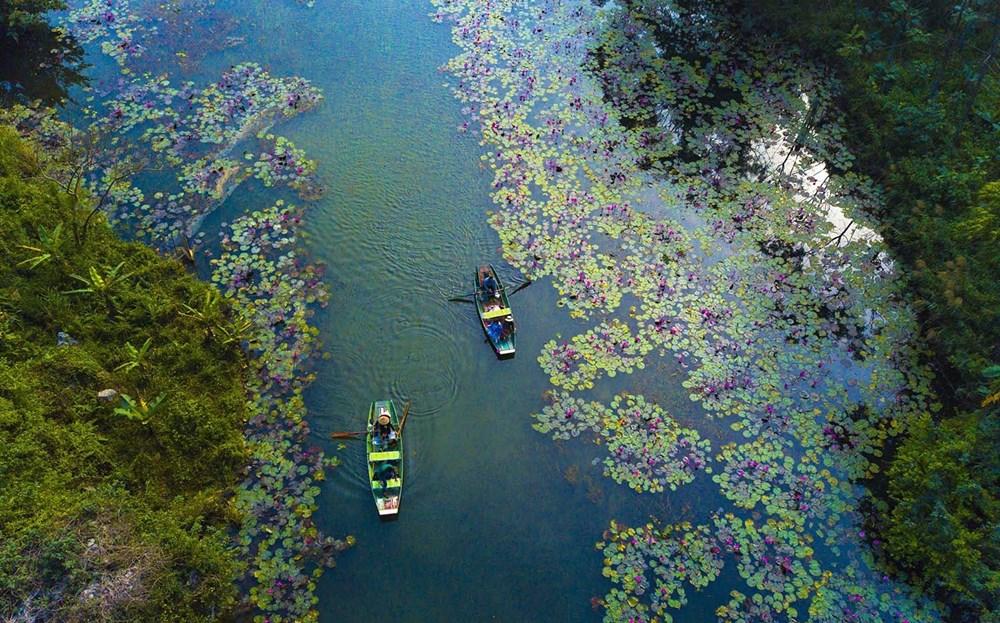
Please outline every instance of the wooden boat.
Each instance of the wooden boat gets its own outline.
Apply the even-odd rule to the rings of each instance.
[[[488,339],[499,357],[511,357],[515,355],[516,335],[516,328],[509,302],[508,295],[498,275],[492,265],[483,265],[478,268],[475,278],[475,302],[482,327]],[[492,295],[484,289],[483,282],[488,276],[492,276],[497,285],[496,295]],[[490,325],[498,324],[499,332],[495,328],[491,334]]]
[[[403,478],[403,458],[402,438],[399,434],[400,426],[399,415],[392,400],[380,400],[372,403],[369,410],[366,443],[369,480],[379,516],[393,516],[398,514],[400,503]],[[392,430],[397,432],[396,440],[387,443],[375,444],[374,431],[377,420],[382,413],[388,413]]]

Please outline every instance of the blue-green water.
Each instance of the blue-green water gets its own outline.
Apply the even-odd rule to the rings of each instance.
[[[345,463],[330,476],[321,500],[320,525],[332,534],[356,534],[358,543],[322,581],[318,592],[322,621],[371,621],[376,615],[410,621],[480,620],[539,621],[599,619],[589,600],[606,592],[598,553],[591,547],[606,527],[611,506],[620,515],[632,495],[610,486],[589,462],[598,452],[577,443],[561,449],[531,429],[529,414],[541,408],[548,382],[534,359],[545,341],[570,322],[556,309],[554,291],[545,283],[526,288],[512,300],[521,329],[518,358],[500,363],[484,342],[471,306],[447,301],[448,296],[469,292],[474,265],[483,261],[501,262],[496,235],[486,226],[490,177],[479,165],[480,146],[457,133],[460,106],[445,87],[438,69],[454,52],[447,29],[430,23],[423,3],[355,3],[340,4],[331,19],[314,20],[301,36],[327,45],[284,51],[294,71],[315,80],[328,99],[317,113],[302,118],[292,137],[319,160],[330,192],[311,213],[312,251],[328,264],[333,290],[332,304],[318,322],[331,356],[309,394],[314,431],[324,438],[328,431],[358,429],[369,400],[384,395],[414,402],[407,433],[407,476],[399,521],[379,523],[367,486],[362,444],[328,445]],[[563,473],[573,465],[579,469],[578,483],[569,483]],[[288,27],[273,23],[276,34]]]
[[[423,2],[342,2],[315,11],[288,10],[261,24],[261,38],[279,46],[262,48],[271,71],[305,76],[322,89],[326,98],[322,106],[281,129],[318,161],[328,192],[308,213],[311,252],[327,264],[332,304],[316,319],[331,359],[321,364],[308,398],[315,439],[344,462],[327,477],[317,523],[330,534],[355,534],[358,546],[340,557],[338,567],[324,575],[318,590],[321,621],[371,621],[377,616],[409,621],[501,620],[512,621],[600,620],[590,601],[606,592],[599,554],[593,547],[612,517],[641,522],[651,513],[674,520],[686,516],[697,487],[681,495],[645,500],[605,479],[591,461],[601,449],[579,442],[557,445],[531,429],[530,414],[542,409],[548,380],[535,360],[544,342],[561,331],[571,335],[582,328],[555,306],[555,293],[547,283],[533,284],[512,300],[520,327],[517,358],[499,362],[485,343],[471,306],[446,300],[469,291],[474,265],[487,260],[502,265],[497,237],[486,224],[491,176],[479,166],[480,145],[455,131],[462,118],[438,68],[455,53],[447,28],[431,23]],[[370,400],[382,396],[414,401],[406,433],[406,479],[400,518],[391,524],[378,521],[367,484],[362,444],[329,442],[328,432],[360,429]],[[679,392],[672,401],[694,412],[685,394]],[[712,611],[692,608],[692,622]],[[607,399],[615,388],[608,384],[598,396]]]

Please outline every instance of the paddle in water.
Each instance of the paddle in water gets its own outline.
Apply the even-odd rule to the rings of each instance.
[[[365,435],[368,431],[341,431],[331,433],[331,438],[336,439],[356,439],[363,435]]]
[[[408,415],[409,411],[412,401],[408,401],[404,407],[404,411],[402,416],[400,420],[399,430],[399,434],[401,437]]]
[[[534,282],[529,279],[522,282],[512,291],[507,296],[511,296],[522,290],[532,284]]]

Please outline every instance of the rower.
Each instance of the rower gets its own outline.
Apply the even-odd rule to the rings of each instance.
[[[498,285],[492,274],[488,274],[482,282],[483,287],[489,296],[493,297],[499,295],[498,289]]]
[[[377,421],[373,431],[373,444],[380,445],[387,441],[386,445],[390,445],[395,442],[396,436],[396,431],[392,428],[390,415],[387,408],[381,407]]]
[[[502,326],[502,332],[501,336],[506,337],[513,333],[514,329],[513,316],[509,315],[503,319]]]

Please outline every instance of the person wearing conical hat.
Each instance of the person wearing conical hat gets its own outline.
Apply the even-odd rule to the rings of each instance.
[[[396,431],[393,429],[389,412],[386,407],[380,407],[379,413],[374,430],[373,440],[377,445],[390,444],[394,443],[396,438]]]

